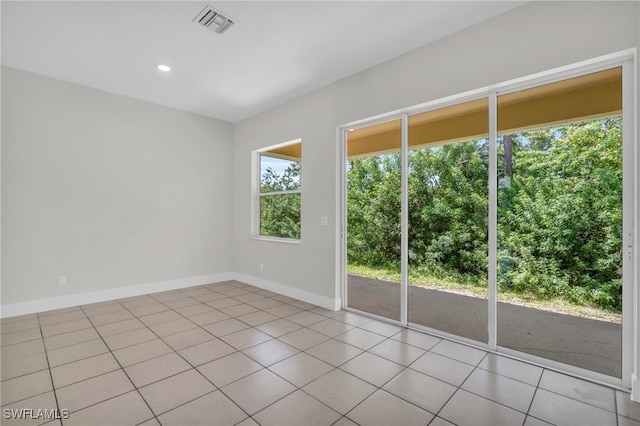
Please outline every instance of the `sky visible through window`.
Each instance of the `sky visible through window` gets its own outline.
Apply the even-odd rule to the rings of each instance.
[[[287,168],[294,161],[261,155],[261,178],[269,167],[279,176],[282,176]]]

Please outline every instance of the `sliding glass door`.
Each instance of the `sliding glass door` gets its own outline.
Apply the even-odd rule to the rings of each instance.
[[[630,385],[631,348],[632,335],[632,299],[634,266],[632,262],[634,191],[632,100],[624,95],[632,86],[629,61],[547,76],[538,78],[527,85],[518,82],[456,102],[449,100],[400,114],[386,121],[345,130],[345,307],[481,346],[626,387]]]
[[[346,217],[347,265],[346,298],[348,307],[400,322],[401,290],[401,154],[401,120],[389,121],[347,131],[346,146],[347,151],[346,174],[346,188],[347,208]]]
[[[484,343],[488,342],[487,316],[488,256],[487,236],[488,232],[488,100],[484,98],[409,116],[408,139],[408,322]]]
[[[615,377],[621,378],[622,330],[622,225],[623,221],[622,136],[622,69],[618,67],[498,96],[498,201],[497,240],[498,292],[497,319],[497,345]]]

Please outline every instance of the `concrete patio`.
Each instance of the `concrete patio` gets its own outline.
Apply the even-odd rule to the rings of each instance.
[[[498,345],[615,377],[621,377],[621,325],[612,323],[498,302]],[[487,300],[448,292],[409,286],[408,292],[409,296],[408,314],[410,322],[478,341],[487,343]],[[396,283],[348,275],[348,307],[393,319],[399,319],[400,305],[400,286]]]

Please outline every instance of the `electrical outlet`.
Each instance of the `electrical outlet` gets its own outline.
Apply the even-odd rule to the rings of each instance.
[[[67,285],[67,281],[66,276],[59,276],[58,285],[61,286],[65,286]]]

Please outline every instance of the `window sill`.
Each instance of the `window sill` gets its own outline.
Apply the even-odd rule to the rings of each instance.
[[[289,244],[301,244],[301,239],[296,239],[282,238],[274,237],[256,236],[252,236],[251,239],[254,240],[272,242],[284,243]]]

